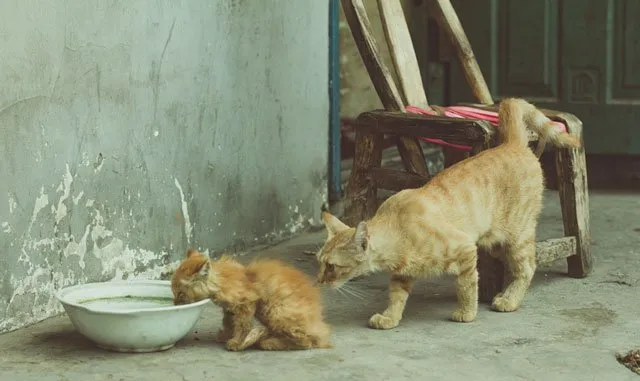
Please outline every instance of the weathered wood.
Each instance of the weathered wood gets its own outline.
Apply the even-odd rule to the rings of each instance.
[[[549,239],[544,241],[540,241],[536,243],[536,262],[539,264],[552,262],[559,259],[563,259],[573,255],[576,253],[576,237],[564,237],[562,238]]]
[[[564,231],[566,236],[572,236],[576,238],[576,254],[567,258],[568,275],[572,277],[585,277],[592,271],[593,261],[590,244],[589,198],[588,193],[586,163],[584,148],[574,149],[563,149],[556,149],[556,164],[558,175],[558,185],[563,217]]]
[[[378,7],[380,12],[383,29],[386,36],[387,42],[396,71],[400,82],[400,86],[406,103],[415,106],[425,108],[429,106],[423,84],[419,66],[402,6],[400,1],[378,0]]]
[[[450,39],[455,49],[464,72],[465,76],[474,96],[478,102],[485,104],[494,104],[491,94],[477,62],[470,43],[459,20],[456,12],[449,0],[434,0],[432,4],[432,9],[439,26],[443,29]]]
[[[471,143],[490,143],[495,133],[493,127],[487,122],[473,119],[455,118],[396,112],[380,111],[371,111],[360,114],[354,123],[355,128],[369,129],[388,134],[429,137],[442,139],[449,142],[466,144]]]
[[[356,45],[376,91],[385,109],[392,111],[405,111],[402,99],[389,70],[383,62],[376,42],[372,32],[372,28],[362,0],[341,0],[346,21],[348,23]]]
[[[381,168],[370,168],[368,175],[369,179],[374,182],[377,188],[394,191],[400,191],[404,189],[419,188],[426,184],[430,178],[415,174],[400,171]]]
[[[379,168],[381,163],[383,135],[379,133],[371,133],[358,128],[356,131],[356,142],[355,153],[352,170],[347,188],[345,194],[346,198],[345,213],[345,223],[353,225],[366,218],[371,211],[375,211],[377,204],[377,190],[374,183],[367,177],[368,171],[372,168]]]
[[[371,24],[369,20],[362,0],[341,0],[345,16],[362,59],[378,95],[385,109],[392,111],[405,111],[403,101],[394,82],[389,70],[383,62],[373,36]],[[408,171],[428,176],[428,171],[423,154],[417,139],[408,137],[399,137],[399,147],[403,163]]]

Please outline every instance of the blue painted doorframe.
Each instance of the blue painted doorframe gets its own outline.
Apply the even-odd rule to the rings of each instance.
[[[339,12],[340,0],[329,0],[329,7],[329,95],[330,99],[329,138],[329,201],[338,201],[341,197],[341,158],[340,141],[341,137],[340,122],[340,80],[339,43]]]

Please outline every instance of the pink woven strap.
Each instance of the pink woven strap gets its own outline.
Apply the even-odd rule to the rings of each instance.
[[[494,126],[498,126],[498,112],[465,106],[455,106],[443,107],[439,106],[438,108],[443,110],[443,116],[454,118],[467,118],[487,121]],[[423,141],[453,148],[468,152],[473,148],[471,146],[449,143],[439,139],[426,138],[420,137],[419,139]],[[409,113],[428,115],[439,115],[435,110],[421,108],[409,105],[404,109]],[[559,122],[553,121],[553,123],[559,131],[566,132],[566,128],[564,124]]]

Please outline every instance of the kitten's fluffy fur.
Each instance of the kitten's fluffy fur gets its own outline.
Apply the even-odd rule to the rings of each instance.
[[[499,109],[499,131],[502,144],[447,168],[421,188],[403,190],[384,201],[371,219],[361,222],[355,227],[349,227],[327,212],[322,215],[328,234],[327,241],[317,255],[320,265],[317,281],[339,287],[353,277],[379,271],[391,272],[389,303],[386,310],[371,317],[368,324],[374,329],[389,329],[397,326],[401,320],[405,305],[415,279],[434,274],[449,273],[457,276],[457,292],[458,306],[450,318],[455,321],[468,322],[475,320],[477,312],[478,273],[476,267],[477,247],[503,246],[506,262],[512,274],[512,281],[493,299],[493,310],[508,312],[517,310],[521,304],[536,269],[535,250],[537,220],[540,212],[544,186],[543,175],[538,159],[528,147],[526,127],[538,132],[542,138],[556,146],[579,147],[580,143],[575,137],[555,130],[549,119],[532,105],[521,99],[507,99],[501,102]]]
[[[175,304],[184,304],[208,298],[224,309],[223,327],[218,335],[217,340],[226,344],[227,350],[240,351],[253,346],[266,350],[286,350],[316,348],[330,348],[329,339],[330,329],[323,319],[321,295],[305,274],[276,260],[270,259],[257,259],[245,266],[227,256],[214,261],[193,249],[189,249],[187,257],[177,269],[172,278],[172,288]],[[264,327],[252,328],[254,315]]]

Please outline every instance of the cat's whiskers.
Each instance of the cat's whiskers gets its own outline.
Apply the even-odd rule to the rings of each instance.
[[[368,298],[372,295],[371,294],[363,290],[358,288],[354,285],[352,284],[348,284],[350,285],[346,285],[348,290],[352,293],[358,295],[362,298]]]
[[[370,297],[370,295],[364,291],[356,288],[352,285],[349,285],[346,283],[340,286],[335,288],[342,296],[354,298],[362,300]]]

